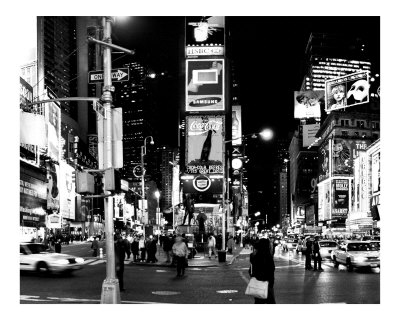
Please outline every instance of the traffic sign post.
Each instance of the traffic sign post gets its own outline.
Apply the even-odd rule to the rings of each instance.
[[[112,82],[119,82],[128,81],[129,79],[129,68],[119,68],[117,69],[112,69],[111,72],[111,78]],[[88,74],[88,83],[91,84],[99,83],[103,82],[103,75],[104,71],[102,70],[98,70],[94,71],[90,71]]]

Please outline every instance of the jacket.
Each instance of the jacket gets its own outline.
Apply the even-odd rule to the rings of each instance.
[[[187,257],[189,253],[188,249],[185,243],[183,242],[176,242],[172,247],[173,254],[179,257]]]
[[[249,273],[251,277],[255,277],[257,280],[262,281],[269,281],[270,286],[273,286],[274,282],[274,278],[275,266],[272,256],[268,256],[267,260],[258,258],[254,252],[250,256],[251,269],[249,269]]]

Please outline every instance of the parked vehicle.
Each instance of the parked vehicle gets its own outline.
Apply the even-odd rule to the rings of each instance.
[[[40,243],[20,243],[20,271],[32,271],[45,274],[54,273],[71,272],[82,268],[84,260],[83,258],[77,257],[71,255],[56,253],[48,246]]]
[[[286,251],[296,249],[298,243],[298,239],[292,238],[288,238],[282,246],[283,250]]]
[[[341,245],[339,249],[332,251],[331,257],[336,268],[340,263],[346,266],[348,271],[351,271],[355,268],[365,267],[374,268],[380,267],[380,253],[376,246],[374,246],[368,241],[364,241],[348,240]]]

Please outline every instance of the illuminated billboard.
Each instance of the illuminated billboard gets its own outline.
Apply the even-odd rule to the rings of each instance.
[[[320,90],[316,91],[312,90],[306,91],[294,91],[294,118],[302,119],[311,118],[321,118],[321,106],[324,102],[324,91]]]
[[[186,60],[186,106],[185,111],[190,112],[219,111],[224,111],[225,107],[224,98],[224,59],[199,59],[197,60]]]
[[[47,125],[48,149],[48,156],[54,160],[58,162],[60,161],[60,149],[61,127],[61,111],[59,107],[54,103],[46,103],[46,110],[45,114]]]
[[[241,145],[242,143],[242,138],[241,140],[242,132],[242,121],[241,106],[239,105],[233,105],[232,108],[232,145]]]
[[[331,206],[330,184],[329,180],[324,182],[318,185],[318,221],[324,221],[328,219],[329,219]]]
[[[349,210],[349,180],[345,179],[336,179],[332,181],[332,197],[333,201],[332,206],[332,212],[331,219],[346,218],[348,214]]]
[[[380,192],[380,152],[376,152],[371,155],[372,163],[372,170],[371,174],[372,186],[372,191],[373,193]]]
[[[187,125],[186,130],[186,172],[192,174],[210,174],[223,173],[223,149],[224,123],[224,116],[210,116],[190,116],[186,117],[186,121]]]
[[[325,81],[325,111],[329,113],[334,110],[342,109],[348,107],[369,102],[369,89],[370,87],[368,74],[365,72],[359,72]]]
[[[68,219],[75,219],[75,184],[72,179],[74,168],[62,161],[60,164],[60,176],[59,174],[60,181],[59,185],[60,189],[60,212],[62,217]]]
[[[60,206],[59,177],[59,166],[55,164],[52,162],[48,162],[47,165],[47,181],[48,179],[47,188],[47,209],[58,210]]]
[[[214,16],[204,17],[199,16],[195,17],[186,17],[186,56],[203,56],[222,55],[224,54],[225,32],[225,17],[221,16]]]
[[[370,143],[369,141],[359,140],[338,139],[334,139],[332,147],[332,174],[353,174],[353,166],[354,158],[358,155],[360,151],[366,151]]]

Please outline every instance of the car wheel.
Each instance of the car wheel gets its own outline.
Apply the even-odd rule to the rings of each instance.
[[[48,265],[44,262],[39,262],[36,269],[38,273],[42,275],[49,274],[50,272]]]
[[[336,259],[336,256],[333,256],[333,261],[335,269],[336,268],[338,268],[339,264]]]
[[[346,263],[347,271],[351,272],[352,270],[353,272],[353,267],[350,260],[348,258]]]

